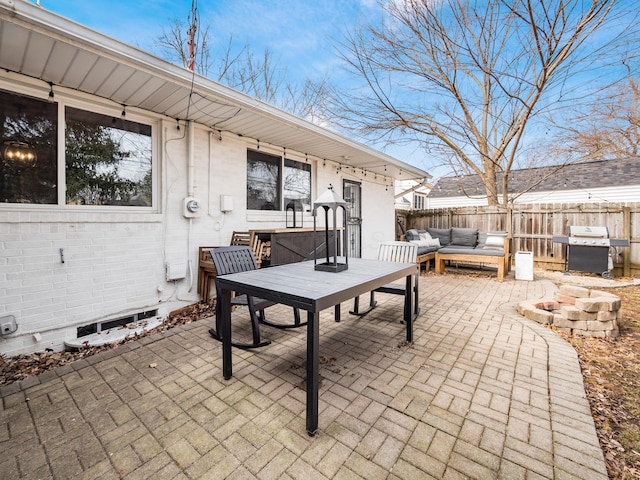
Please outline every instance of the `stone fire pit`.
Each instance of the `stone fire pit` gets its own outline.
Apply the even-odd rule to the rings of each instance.
[[[562,285],[551,300],[525,301],[519,303],[516,308],[518,312],[526,318],[545,325],[552,325],[560,331],[568,332],[574,335],[594,337],[613,338],[618,336],[618,321],[620,317],[621,300],[618,296],[602,290],[590,289],[578,286]]]

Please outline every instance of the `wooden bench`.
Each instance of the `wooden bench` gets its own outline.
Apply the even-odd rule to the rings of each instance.
[[[430,261],[435,259],[436,257],[436,251],[431,252],[420,255],[418,255],[417,258],[416,262],[419,266],[420,270],[421,273],[422,270],[422,265],[424,262],[425,266],[425,272],[429,272],[430,265]]]
[[[445,270],[445,261],[454,261],[468,263],[495,264],[497,267],[497,277],[498,281],[503,281],[505,276],[510,270],[511,259],[510,256],[510,238],[505,236],[504,243],[504,256],[500,255],[483,255],[479,253],[467,253],[463,252],[457,253],[446,252],[448,253],[435,252],[435,270],[436,274],[442,274]]]

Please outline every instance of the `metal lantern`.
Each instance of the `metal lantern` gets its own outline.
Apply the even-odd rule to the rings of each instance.
[[[303,210],[302,203],[298,200],[293,200],[286,204],[286,228],[294,228],[303,226]]]
[[[347,202],[334,192],[332,184],[330,184],[327,191],[322,194],[313,204],[314,222],[314,251],[316,251],[316,239],[317,235],[316,218],[317,218],[316,211],[318,207],[323,207],[325,215],[325,227],[324,225],[326,254],[325,262],[319,264],[317,257],[314,257],[314,268],[319,271],[336,272],[344,271],[348,269],[348,255],[345,247],[344,264],[338,261],[338,255],[340,251],[340,236],[337,223],[337,212],[338,208],[343,208],[343,224],[346,219],[346,212]],[[329,223],[329,210],[332,210],[332,224]],[[342,224],[343,233],[346,235],[346,229]],[[346,237],[341,244],[346,245]],[[334,233],[330,240],[330,231]]]

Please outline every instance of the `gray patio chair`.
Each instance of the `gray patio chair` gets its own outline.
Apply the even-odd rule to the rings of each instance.
[[[301,322],[298,308],[294,309],[294,324],[283,324],[268,322],[265,317],[264,310],[277,303],[246,295],[232,296],[231,306],[247,306],[249,310],[252,330],[252,343],[231,343],[235,347],[247,349],[265,346],[270,344],[271,340],[261,340],[259,325],[261,323],[278,328],[297,328],[307,324]],[[215,266],[217,275],[223,275],[253,270],[259,268],[250,246],[229,246],[227,247],[219,247],[209,251]],[[222,341],[219,335],[220,303],[216,301],[216,328],[209,329],[209,333],[215,340]],[[221,299],[221,293],[216,284],[216,291],[217,299]]]
[[[417,259],[417,245],[409,242],[395,241],[391,242],[384,242],[379,245],[377,260],[381,261],[390,261],[415,263]],[[405,299],[404,309],[411,309],[409,296],[405,295],[406,291],[406,284],[389,283],[370,292],[370,302],[368,308],[362,311],[359,310],[359,297],[354,298],[354,308],[349,313],[355,315],[362,316],[366,314],[376,307],[375,293],[383,293],[399,295],[403,295]],[[414,306],[412,319],[415,321],[420,312],[418,304],[418,290],[419,270],[417,270],[414,283]]]

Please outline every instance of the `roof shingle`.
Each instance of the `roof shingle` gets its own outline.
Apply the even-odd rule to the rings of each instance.
[[[629,157],[620,159],[604,160],[571,164],[562,166],[548,166],[528,169],[512,170],[509,175],[509,194],[515,194],[530,192],[554,191],[560,189],[571,190],[623,186],[640,185],[640,157]],[[460,177],[453,176],[440,178],[427,196],[431,198],[440,198],[465,196],[480,196],[486,193],[484,185],[478,175],[467,175]],[[502,195],[502,172],[496,175],[498,195]]]

